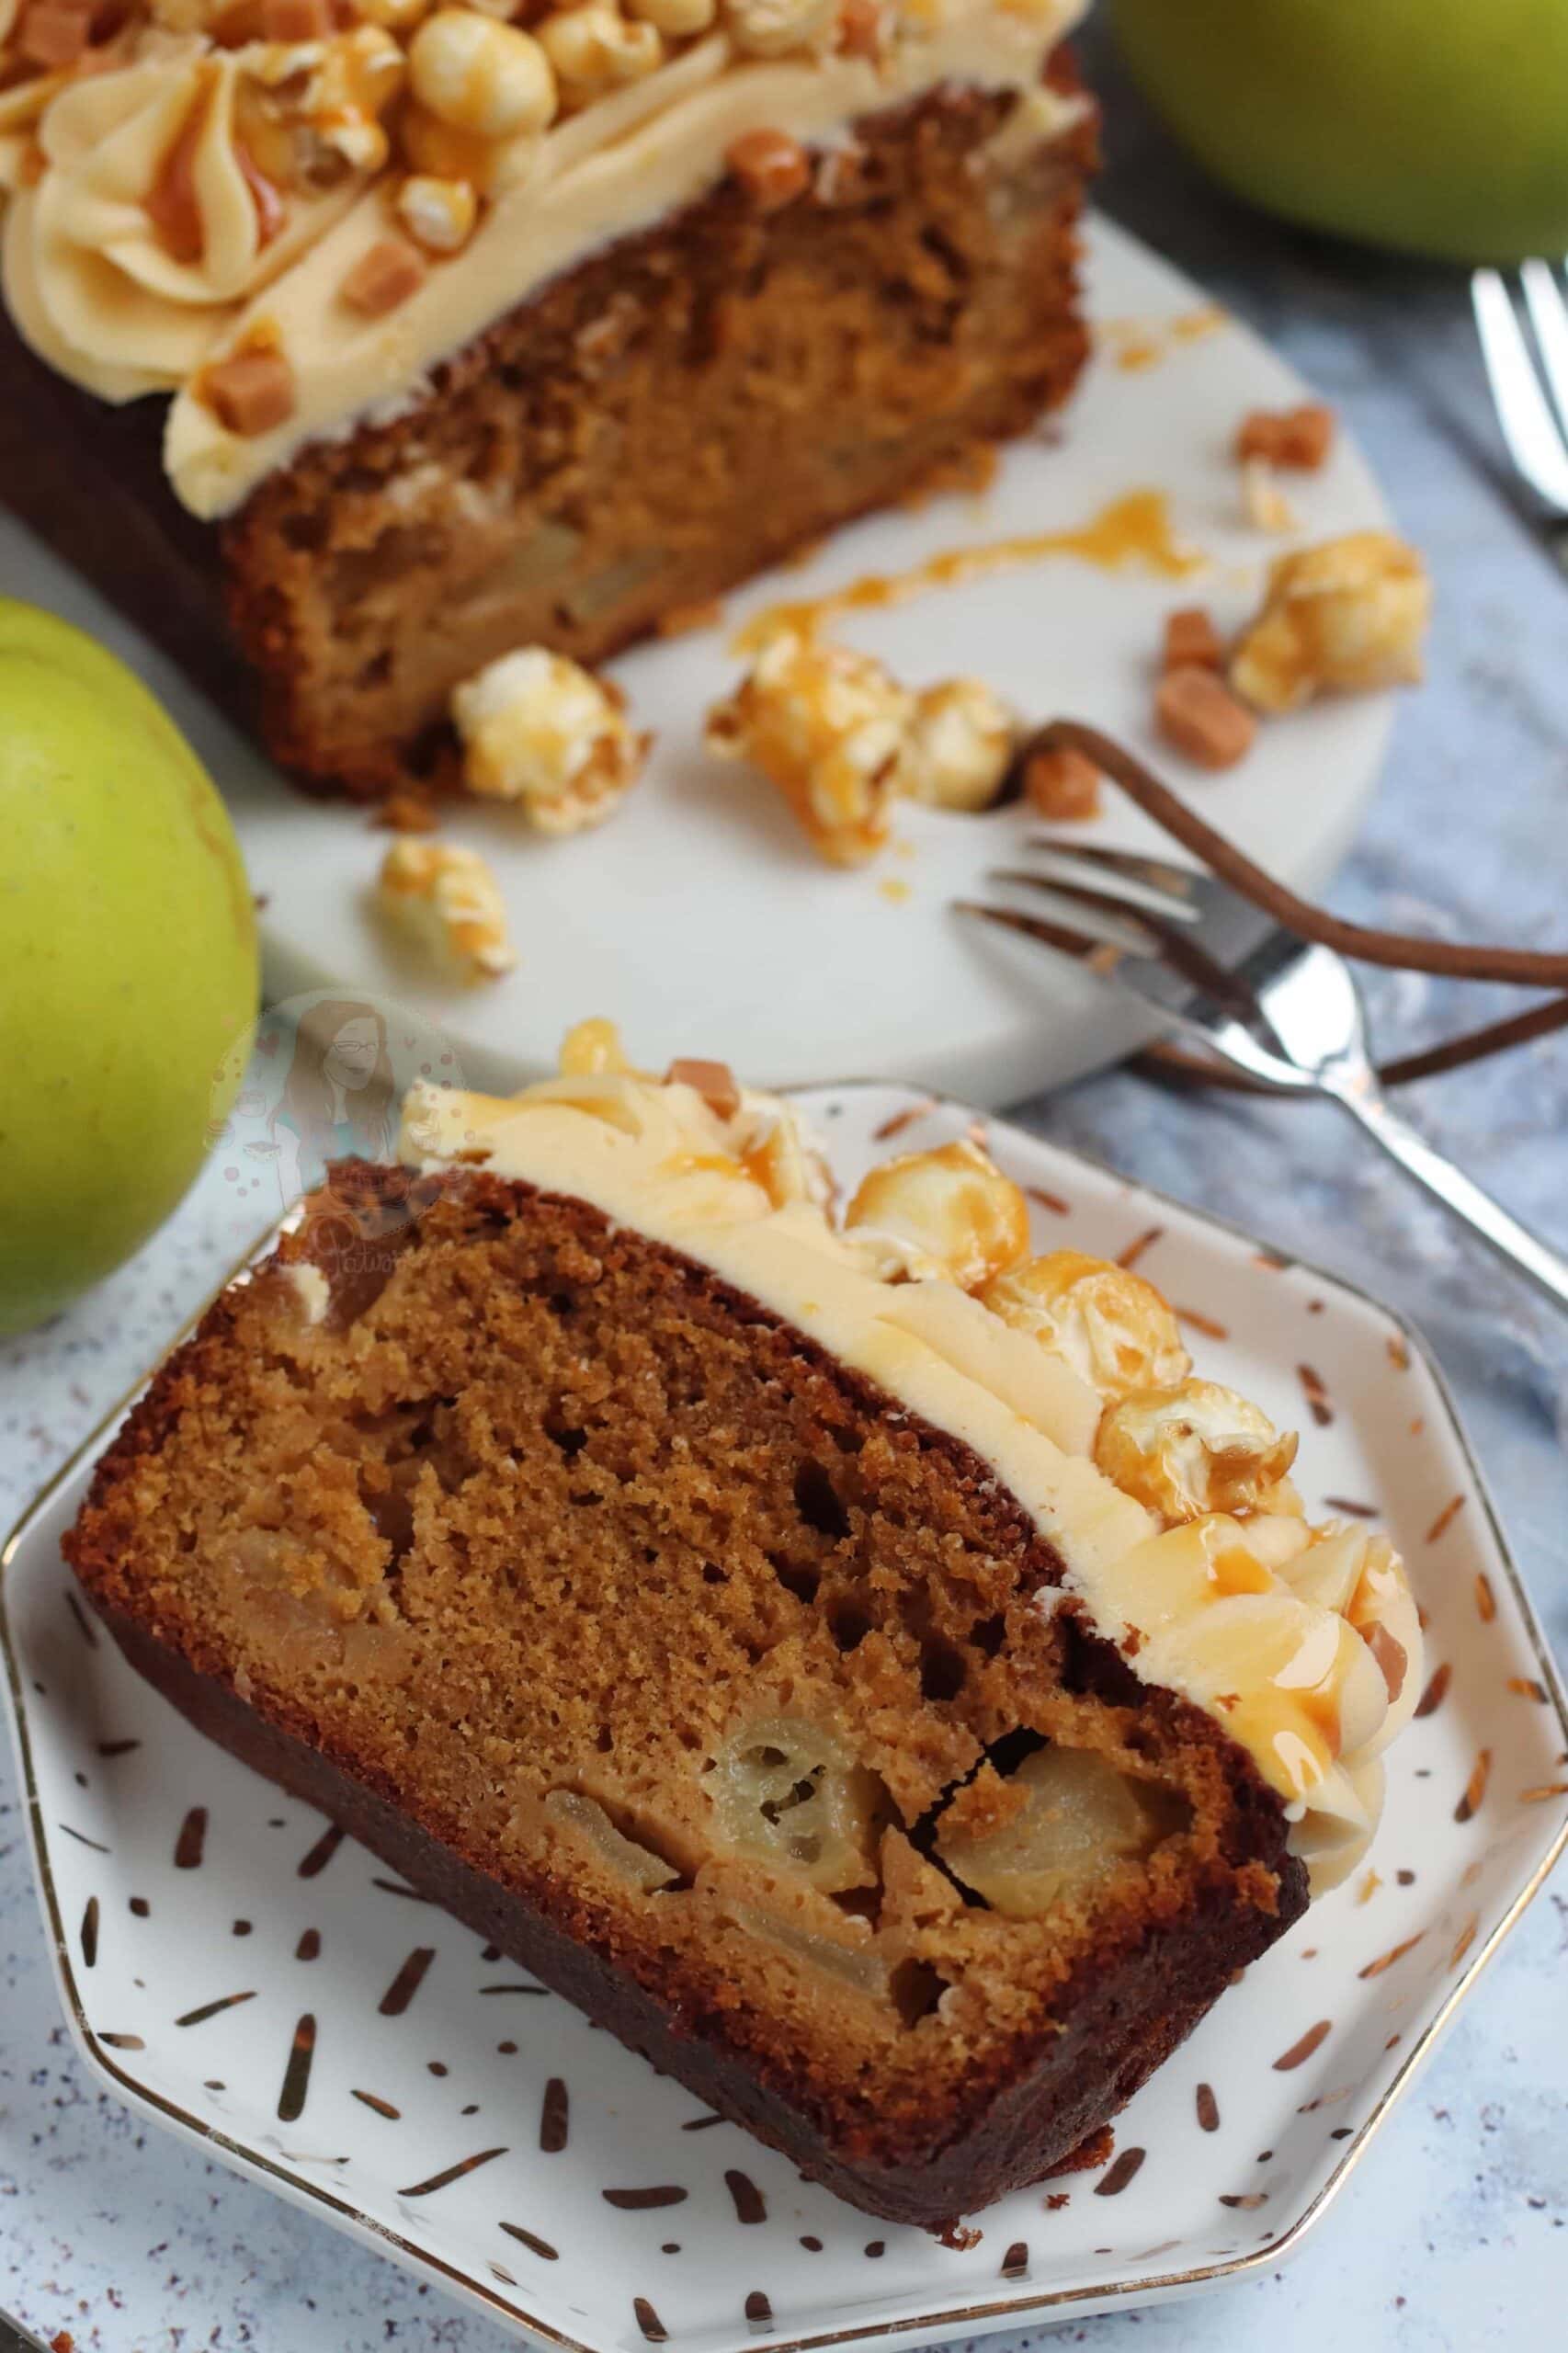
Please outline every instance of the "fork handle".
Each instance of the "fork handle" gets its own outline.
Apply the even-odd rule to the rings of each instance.
[[[1568,1259],[1527,1228],[1393,1111],[1379,1093],[1350,1086],[1330,1088],[1329,1093],[1401,1166],[1464,1222],[1498,1255],[1524,1274],[1560,1308],[1568,1308]]]

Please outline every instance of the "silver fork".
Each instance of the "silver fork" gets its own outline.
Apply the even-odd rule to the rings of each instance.
[[[1560,1306],[1568,1307],[1568,1259],[1526,1228],[1389,1108],[1369,1054],[1363,1009],[1350,969],[1339,954],[1285,929],[1218,877],[1147,856],[1033,836],[1026,846],[1040,858],[1035,866],[993,870],[990,880],[1028,895],[1029,909],[959,902],[959,910],[1074,958],[1159,1012],[1167,1022],[1273,1090],[1318,1095],[1338,1104],[1410,1175]]]
[[[1471,276],[1471,296],[1483,359],[1501,429],[1514,464],[1559,522],[1568,526],[1568,310],[1558,271],[1542,259],[1530,259],[1520,266],[1519,284],[1540,360],[1533,354],[1506,281],[1495,268],[1481,268]],[[1556,540],[1559,559],[1568,564],[1568,532]]]

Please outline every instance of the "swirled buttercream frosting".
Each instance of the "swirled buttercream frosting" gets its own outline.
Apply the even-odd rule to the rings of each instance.
[[[721,1065],[676,1064],[664,1082],[627,1070],[605,1024],[573,1033],[562,1075],[505,1100],[418,1085],[406,1103],[400,1156],[426,1170],[461,1163],[579,1199],[704,1266],[806,1335],[907,1411],[969,1446],[1030,1517],[1062,1563],[1062,1586],[1141,1678],[1205,1709],[1248,1754],[1280,1802],[1315,1893],[1339,1882],[1367,1848],[1381,1811],[1383,1751],[1412,1713],[1421,1685],[1422,1635],[1406,1574],[1389,1540],[1358,1524],[1310,1525],[1289,1473],[1296,1442],[1233,1391],[1194,1378],[1170,1307],[1141,1277],[1073,1251],[1028,1256],[1027,1201],[984,1154],[968,1142],[898,1158],[875,1170],[835,1220],[825,1164],[786,1102],[735,1086]]]
[[[4,301],[26,343],[62,375],[110,403],[172,393],[164,458],[176,496],[199,517],[222,516],[312,439],[343,433],[416,395],[431,369],[594,248],[650,225],[718,181],[737,140],[763,128],[816,145],[844,139],[858,118],[950,81],[1015,92],[1030,135],[1047,139],[1078,105],[1042,85],[1042,67],[1085,0],[517,0],[436,6],[406,0],[135,0],[128,16],[62,0],[0,0],[0,189],[5,190]]]

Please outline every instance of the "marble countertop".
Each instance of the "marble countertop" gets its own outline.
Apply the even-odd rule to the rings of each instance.
[[[1443,934],[1561,943],[1568,808],[1568,589],[1530,525],[1493,429],[1460,278],[1290,237],[1227,205],[1176,158],[1093,40],[1101,86],[1113,85],[1106,209],[1165,250],[1272,339],[1350,420],[1438,585],[1430,684],[1404,705],[1385,780],[1334,897],[1343,912]],[[499,2353],[511,2337],[129,2115],[77,2066],[54,2003],[9,1754],[0,1756],[0,2308],[94,2352],[368,2353],[389,2345]],[[1568,2273],[1568,2043],[1561,2026],[1568,1964],[1568,1881],[1561,1872],[1517,1932],[1341,2200],[1286,2268],[1182,2304],[1063,2325],[1064,2340],[1108,2353],[1246,2353],[1266,2336],[1275,2353],[1316,2353],[1324,2341],[1410,2353],[1559,2342]],[[1026,1122],[1369,1284],[1423,1326],[1453,1385],[1558,1654],[1568,1654],[1568,1327],[1474,1248],[1323,1109],[1192,1097],[1116,1074],[1026,1108]],[[252,1236],[220,1171],[210,1168],[163,1233],[84,1308],[0,1350],[0,1527],[9,1521]],[[1568,1038],[1411,1090],[1407,1108],[1433,1139],[1561,1245],[1568,1246]],[[1378,1037],[1405,1049],[1490,1014],[1492,994],[1393,977],[1370,990]],[[1009,2353],[1042,2331],[988,2341]]]

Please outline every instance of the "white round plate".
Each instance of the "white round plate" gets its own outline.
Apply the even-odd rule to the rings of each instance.
[[[1163,756],[1148,727],[1153,661],[1166,611],[1201,598],[1225,626],[1244,617],[1283,542],[1245,525],[1231,446],[1243,413],[1302,398],[1301,381],[1247,330],[1208,311],[1200,290],[1123,232],[1097,221],[1089,233],[1090,307],[1104,330],[1099,355],[1061,426],[1010,446],[984,494],[947,494],[836,533],[806,565],[778,570],[729,599],[722,620],[681,639],[638,648],[611,666],[657,744],[646,776],[605,830],[558,842],[530,835],[506,811],[457,810],[443,831],[485,854],[503,889],[521,963],[508,980],[477,988],[442,984],[374,912],[370,890],[389,837],[360,811],[300,797],[176,673],[11,522],[0,529],[0,585],[55,607],[126,651],[198,741],[231,801],[263,915],[268,990],[275,997],[319,988],[386,996],[448,1030],[471,1084],[511,1087],[552,1068],[562,1029],[590,1012],[621,1020],[632,1046],[725,1057],[757,1085],[801,1085],[851,1066],[1000,1104],[1122,1056],[1153,1034],[1149,1014],[1054,960],[1025,959],[949,911],[1026,830],[1017,809],[975,818],[909,807],[892,847],[869,870],[837,871],[817,859],[769,785],[703,752],[702,716],[740,673],[731,643],[738,622],[773,601],[817,595],[874,572],[901,572],[942,550],[1075,527],[1131,490],[1164,491],[1177,535],[1210,562],[1189,583],[1053,558],[854,617],[842,631],[915,685],[957,673],[980,675],[1028,713],[1089,719],[1157,759],[1215,822],[1283,878],[1308,891],[1323,884],[1347,847],[1379,767],[1390,720],[1388,698],[1347,699],[1264,728],[1248,760],[1218,780]],[[1305,538],[1382,524],[1387,513],[1364,460],[1342,441],[1328,468],[1294,493]],[[1137,846],[1156,835],[1124,804],[1077,835]]]

